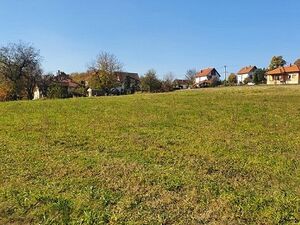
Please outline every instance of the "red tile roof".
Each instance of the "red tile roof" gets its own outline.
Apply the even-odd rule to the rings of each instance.
[[[210,75],[211,73],[215,68],[209,68],[202,70],[196,74],[196,77],[205,77]]]
[[[296,73],[300,73],[300,67],[296,65],[289,65],[291,66],[281,67],[280,67],[271,71],[268,71],[267,74],[270,75],[278,75],[287,73],[291,73],[295,72]]]
[[[253,71],[257,69],[257,67],[255,66],[248,66],[243,68],[237,73],[239,74],[237,75],[248,74]]]
[[[73,80],[71,77],[63,72],[61,72],[59,71],[57,76],[54,77],[54,82],[66,87],[75,88],[80,87],[81,85]]]

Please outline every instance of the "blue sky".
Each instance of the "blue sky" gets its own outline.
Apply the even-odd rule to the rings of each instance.
[[[68,72],[85,71],[88,65],[100,51],[105,51],[115,54],[124,65],[124,70],[144,74],[148,69],[153,68],[162,76],[166,73],[173,72],[178,77],[183,77],[187,69],[192,68],[199,69],[209,67],[215,67],[223,74],[223,65],[228,65],[229,72],[236,72],[241,67],[248,65],[267,66],[273,55],[283,55],[286,60],[291,63],[300,57],[300,21],[299,16],[300,0],[247,0],[138,0],[11,0],[0,0],[0,46],[20,40],[33,43],[36,48],[40,49],[43,57],[43,67],[46,72],[54,72],[59,69]]]

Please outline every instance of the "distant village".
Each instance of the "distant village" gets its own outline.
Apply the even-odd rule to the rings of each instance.
[[[22,43],[16,43],[0,48],[0,101],[29,99],[32,100],[51,98],[92,97],[99,96],[133,94],[137,92],[167,92],[176,90],[187,89],[205,88],[221,86],[286,85],[296,85],[300,84],[300,59],[296,60],[294,64],[287,65],[282,56],[274,56],[271,60],[270,65],[266,68],[259,68],[253,65],[243,67],[235,73],[231,73],[222,80],[220,73],[215,67],[207,68],[197,71],[192,69],[187,71],[185,75],[185,79],[176,79],[172,73],[167,74],[161,80],[153,68],[141,76],[137,73],[123,71],[122,65],[114,55],[104,52],[99,54],[96,59],[94,65],[90,66],[86,72],[69,74],[59,71],[55,74],[43,74],[41,67],[39,51],[30,45]]]

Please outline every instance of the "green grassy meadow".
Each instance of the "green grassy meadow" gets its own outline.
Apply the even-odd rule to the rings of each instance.
[[[64,100],[26,101],[0,103],[0,224],[300,224],[300,86],[289,87],[244,87],[201,89],[162,94],[140,94],[116,97],[82,98]]]

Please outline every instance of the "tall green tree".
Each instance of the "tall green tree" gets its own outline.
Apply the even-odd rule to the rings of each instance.
[[[267,73],[266,69],[258,68],[260,69],[258,69],[254,72],[253,81],[256,85],[257,84],[265,83],[266,79],[265,77],[266,75],[266,71]]]
[[[274,56],[271,60],[269,67],[269,70],[273,70],[275,69],[283,66],[286,65],[286,61],[283,58],[283,56]]]
[[[147,92],[158,92],[160,91],[162,86],[162,82],[157,78],[157,75],[155,70],[151,69],[145,75],[141,77],[141,87],[142,91]]]
[[[9,44],[0,48],[0,73],[12,84],[11,97],[14,100],[21,99],[24,92],[28,100],[33,98],[33,90],[35,86],[40,78],[42,74],[41,66],[40,65],[41,59],[40,55],[39,50],[35,49],[32,45],[20,42],[21,43],[15,43]]]

